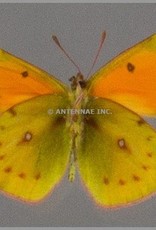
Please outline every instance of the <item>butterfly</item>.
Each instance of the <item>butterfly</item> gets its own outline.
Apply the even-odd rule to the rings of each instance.
[[[7,194],[24,201],[31,202],[40,201],[48,195],[60,181],[68,168],[69,181],[74,181],[76,166],[84,185],[95,202],[102,207],[119,207],[134,203],[155,193],[156,189],[156,131],[144,120],[142,116],[156,116],[156,34],[155,34],[126,50],[100,69],[88,79],[84,79],[81,73],[71,78],[71,88],[42,70],[2,50],[0,52],[0,190]]]

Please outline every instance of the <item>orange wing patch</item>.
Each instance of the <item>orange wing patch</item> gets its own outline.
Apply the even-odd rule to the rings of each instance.
[[[155,34],[141,43],[121,54],[116,58],[98,71],[89,81],[89,94],[100,97],[105,98],[111,99],[115,101],[140,114],[145,115],[151,116],[156,114],[156,51],[156,36]]]
[[[67,90],[65,86],[60,82],[52,76],[36,67],[2,50],[0,50],[0,113],[1,113],[5,111],[14,105],[21,102],[40,95],[57,93],[58,94],[67,93]]]

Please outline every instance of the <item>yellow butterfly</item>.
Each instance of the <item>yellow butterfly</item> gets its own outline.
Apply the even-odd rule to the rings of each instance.
[[[77,165],[81,177],[89,192],[97,204],[106,207],[120,206],[135,202],[156,192],[156,131],[139,116],[156,116],[156,34],[150,37],[124,52],[94,74],[89,80],[85,80],[80,73],[72,79],[71,89],[52,76],[36,67],[2,50],[0,52],[0,189],[6,193],[29,202],[36,202],[44,198],[60,181],[69,166],[69,181],[74,180],[75,166]]]

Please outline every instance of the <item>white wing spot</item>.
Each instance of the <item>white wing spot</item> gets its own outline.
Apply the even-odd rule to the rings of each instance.
[[[121,148],[125,148],[126,147],[125,142],[125,140],[123,139],[119,139],[118,142],[119,147]]]
[[[32,134],[28,132],[26,132],[24,138],[25,141],[30,141],[32,138]]]

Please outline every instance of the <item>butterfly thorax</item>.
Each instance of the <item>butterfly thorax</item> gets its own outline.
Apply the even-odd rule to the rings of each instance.
[[[70,120],[75,123],[76,122],[78,122],[80,116],[79,115],[80,110],[84,108],[82,107],[85,107],[86,102],[88,99],[87,95],[86,86],[87,85],[85,80],[84,79],[83,75],[81,73],[77,73],[77,75],[75,76],[73,76],[68,80],[71,81],[71,91],[70,95],[71,103],[71,109],[74,111],[71,114]],[[74,112],[75,109],[75,114]]]

